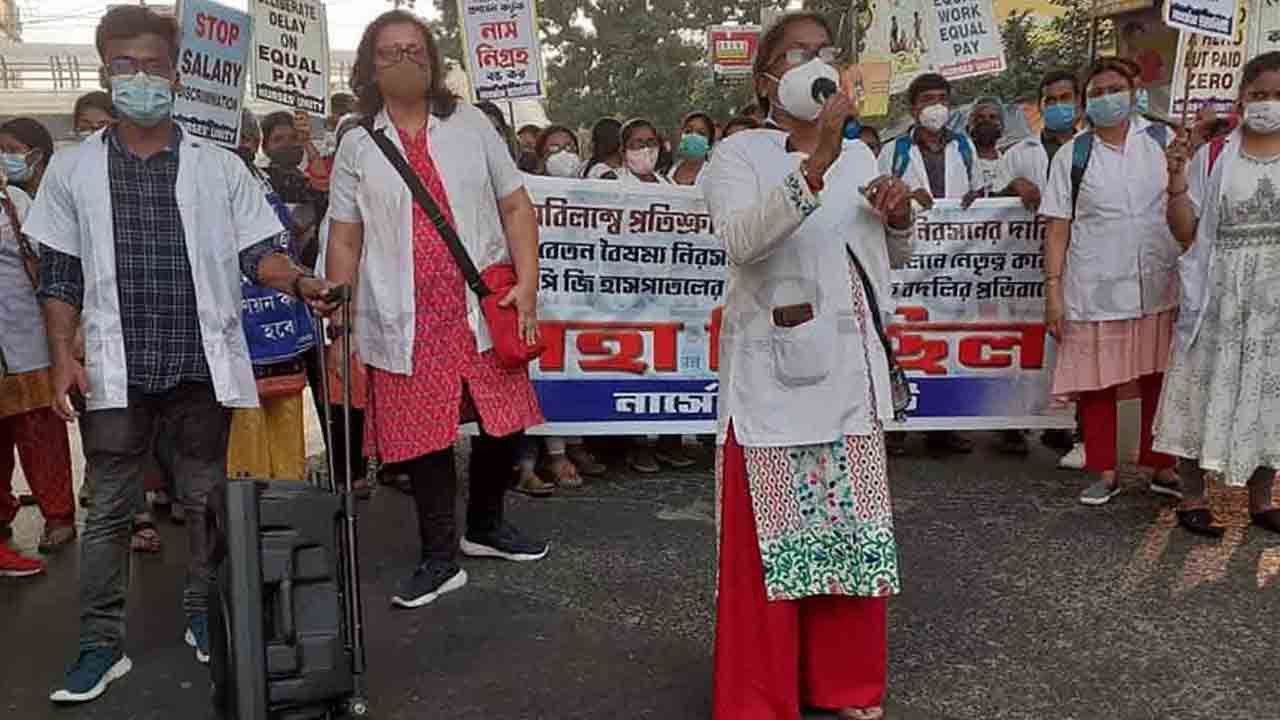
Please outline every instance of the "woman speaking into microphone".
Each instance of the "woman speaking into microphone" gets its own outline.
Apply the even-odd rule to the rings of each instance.
[[[738,133],[718,147],[703,184],[717,234],[726,249],[730,268],[721,329],[718,481],[720,542],[713,713],[718,720],[774,720],[800,717],[801,706],[829,709],[845,719],[881,718],[886,679],[886,599],[900,588],[888,484],[882,422],[893,417],[889,360],[877,326],[879,308],[887,309],[889,266],[909,259],[913,220],[908,188],[897,177],[877,176],[876,160],[864,143],[842,139],[844,124],[857,110],[848,95],[822,93],[822,86],[838,79],[831,27],[821,16],[805,13],[785,15],[762,38],[754,65],[755,91],[770,120],[765,128]]]

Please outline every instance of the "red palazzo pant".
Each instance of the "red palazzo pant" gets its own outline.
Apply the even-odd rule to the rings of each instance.
[[[800,718],[801,706],[830,709],[878,707],[882,704],[886,689],[887,657],[887,598],[820,596],[791,601],[768,601],[742,447],[737,444],[731,428],[723,452],[723,475],[713,697],[715,720],[793,720]]]
[[[29,486],[48,527],[57,527],[74,524],[75,516],[67,425],[47,407],[0,419],[0,525],[11,524],[19,509],[18,500],[12,495],[12,480],[15,468],[14,453],[15,446]]]

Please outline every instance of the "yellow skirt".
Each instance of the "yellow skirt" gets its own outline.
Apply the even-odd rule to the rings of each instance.
[[[306,470],[303,397],[301,392],[292,395],[261,399],[261,407],[237,409],[233,411],[228,453],[227,472],[231,480],[243,478],[304,481]]]

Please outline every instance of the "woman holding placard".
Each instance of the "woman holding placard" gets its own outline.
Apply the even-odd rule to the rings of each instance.
[[[1182,296],[1174,349],[1156,421],[1156,449],[1183,459],[1180,468],[1185,498],[1177,513],[1180,525],[1195,534],[1217,537],[1224,533],[1215,523],[1206,498],[1205,471],[1221,473],[1228,486],[1248,486],[1253,525],[1280,533],[1280,510],[1273,495],[1276,469],[1280,462],[1280,361],[1270,347],[1280,322],[1280,304],[1276,304],[1280,273],[1280,52],[1271,52],[1252,59],[1243,70],[1239,100],[1243,122],[1229,137],[1205,143],[1190,161],[1188,143],[1179,137],[1168,151],[1169,190],[1168,221],[1177,240],[1186,250],[1180,261]]]

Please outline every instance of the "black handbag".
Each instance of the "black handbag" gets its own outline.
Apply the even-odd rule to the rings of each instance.
[[[914,394],[904,371],[897,362],[892,345],[885,331],[876,296],[876,291],[856,254],[846,244],[846,250],[850,259],[857,270],[869,308],[874,326],[885,350],[889,371],[891,400],[896,420],[900,422],[907,419],[914,398]]]

